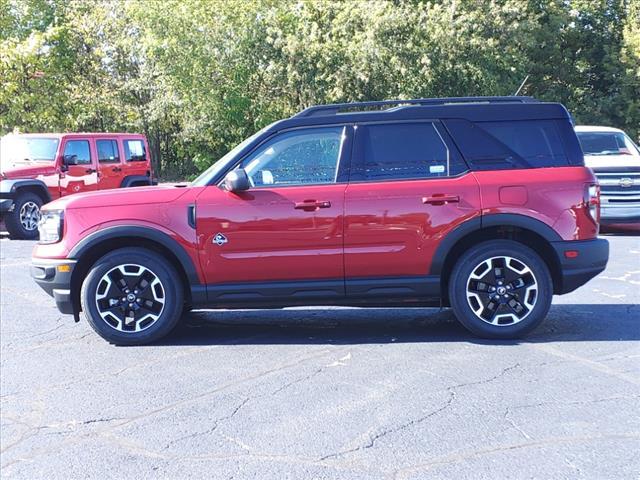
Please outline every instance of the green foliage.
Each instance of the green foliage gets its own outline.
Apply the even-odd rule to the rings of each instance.
[[[514,93],[527,74],[529,79],[522,93],[565,103],[578,122],[618,126],[638,138],[640,131],[640,0],[502,0],[498,2],[347,0],[251,0],[0,0],[0,134],[12,131],[142,130],[148,136],[157,170],[166,178],[187,178],[208,166],[241,140],[267,124],[312,104],[376,99],[467,95],[502,95]]]

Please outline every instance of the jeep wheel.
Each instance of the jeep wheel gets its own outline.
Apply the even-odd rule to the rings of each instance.
[[[96,332],[109,342],[120,345],[140,345],[153,342],[168,334],[174,327],[182,314],[183,300],[182,282],[172,265],[159,255],[143,248],[123,248],[109,253],[101,258],[93,265],[82,286],[81,293],[82,308],[89,323]]]
[[[11,238],[32,240],[38,238],[38,222],[40,218],[40,209],[42,205],[42,200],[37,194],[30,192],[23,192],[18,194],[15,200],[13,211],[6,214],[5,221],[7,230]]]
[[[517,338],[536,328],[545,318],[551,305],[553,290],[552,280],[547,267],[543,260],[531,249],[519,243],[508,240],[495,240],[481,243],[464,253],[454,267],[449,284],[449,296],[454,313],[460,322],[469,330],[479,336],[487,338]]]

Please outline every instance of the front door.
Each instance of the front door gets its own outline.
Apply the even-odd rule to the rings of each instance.
[[[196,202],[197,229],[201,262],[208,284],[209,300],[216,302],[255,300],[262,303],[281,298],[342,297],[344,293],[343,235],[344,194],[346,186],[341,177],[341,162],[345,161],[346,128],[340,126],[298,129],[280,133],[265,142],[245,158],[240,165],[247,173],[253,187],[244,192],[227,192],[216,186],[206,187]]]
[[[470,218],[481,214],[478,185],[474,177],[466,172],[466,166],[442,129],[436,122],[418,122],[359,125],[357,129],[351,179],[345,195],[345,271],[347,295],[354,297],[374,297],[382,300],[394,296],[438,296],[439,279],[429,277],[433,255],[439,244],[449,231]]]
[[[96,190],[98,181],[96,166],[95,157],[92,153],[89,139],[74,138],[70,139],[66,139],[62,147],[63,157],[63,164],[66,170],[60,175],[60,186],[62,195],[67,195],[75,193]]]
[[[119,149],[117,139],[96,139],[96,146],[98,161],[99,189],[108,189],[119,188],[122,182],[123,177],[122,170],[122,157]]]

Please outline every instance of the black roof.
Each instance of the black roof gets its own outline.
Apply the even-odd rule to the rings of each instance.
[[[532,97],[520,96],[506,96],[502,97],[459,97],[424,99],[405,99],[365,102],[346,103],[312,106],[287,119],[275,123],[269,130],[278,130],[299,126],[325,124],[430,119],[460,118],[475,122],[508,120],[567,119],[571,118],[564,106],[558,103],[542,102]]]

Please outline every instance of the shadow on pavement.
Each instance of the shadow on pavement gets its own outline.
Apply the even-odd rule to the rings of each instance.
[[[576,304],[572,305],[553,305],[545,322],[525,339],[504,341],[479,339],[472,336],[458,323],[450,310],[403,308],[391,309],[383,308],[375,309],[327,308],[271,310],[235,310],[196,311],[185,315],[179,327],[170,335],[155,345],[175,346],[186,345],[220,345],[237,344],[256,345],[279,344],[334,344],[339,345],[385,343],[447,342],[463,342],[498,345],[512,345],[521,343],[601,341],[627,341],[640,340],[640,305],[622,304]]]

